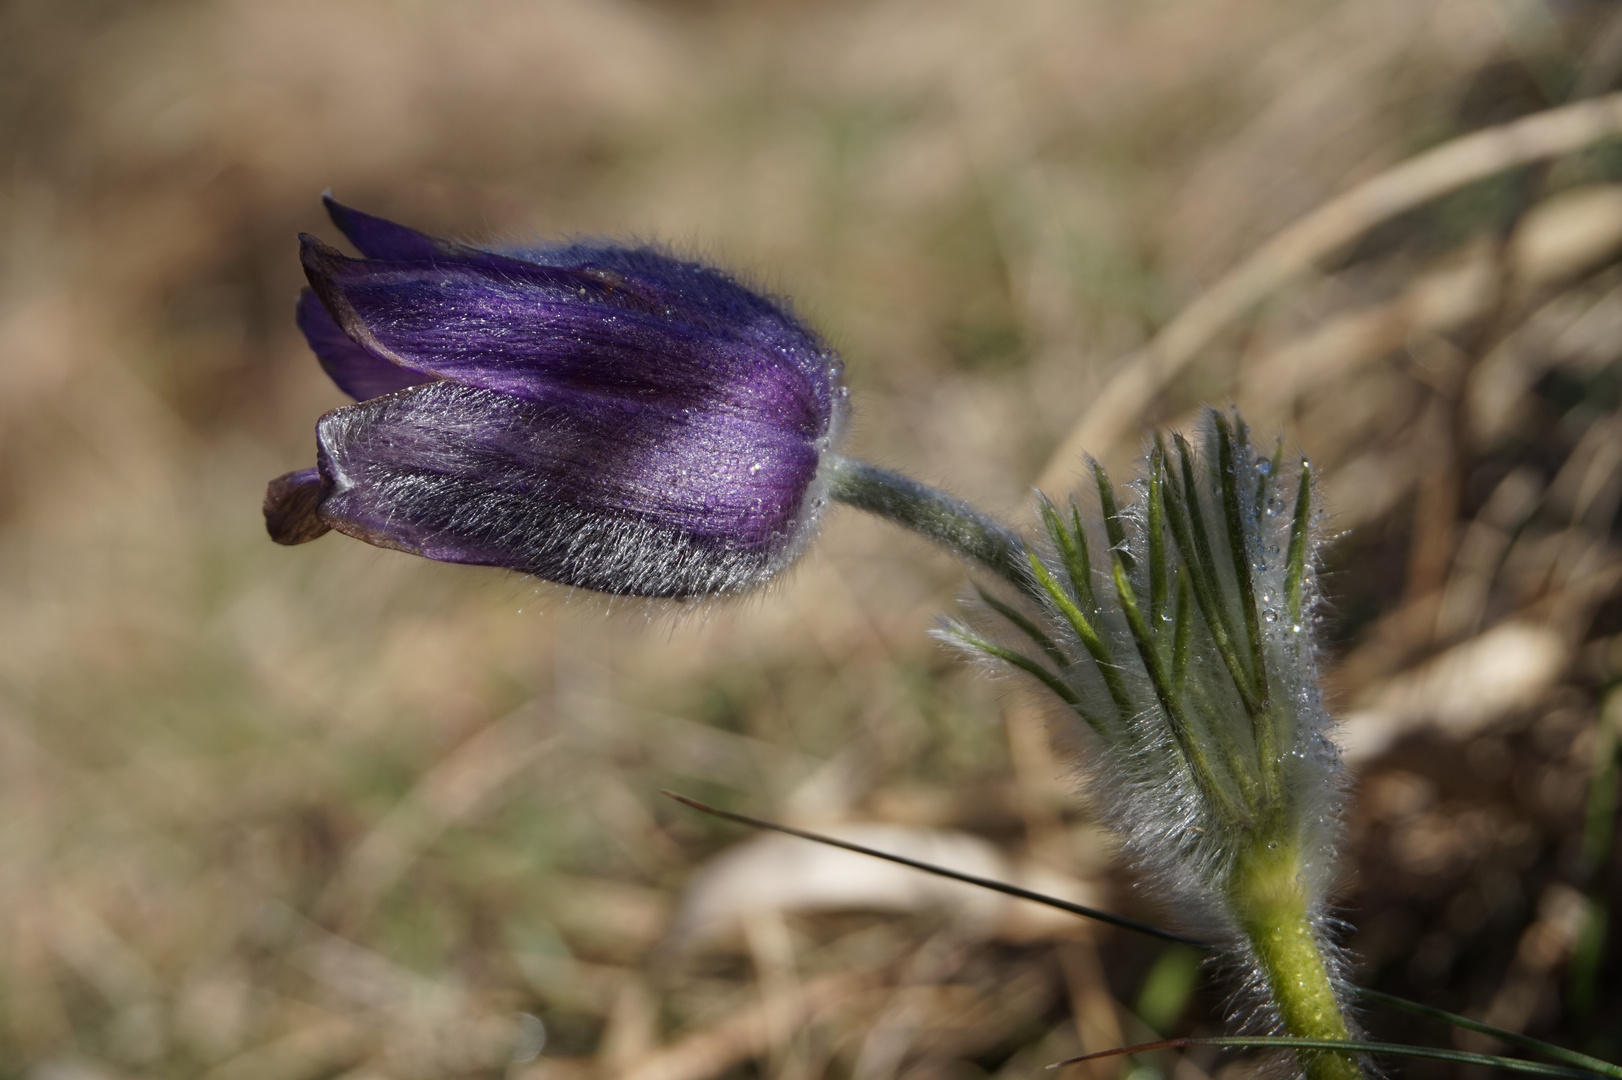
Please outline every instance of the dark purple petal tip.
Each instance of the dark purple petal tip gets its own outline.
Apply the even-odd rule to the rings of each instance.
[[[345,206],[328,194],[323,194],[323,203],[333,223],[366,258],[400,260],[431,260],[443,256],[454,256],[457,252],[456,247],[404,226]]]
[[[299,323],[330,376],[360,403],[328,413],[318,425],[319,467],[274,481],[266,503],[267,524],[278,542],[300,543],[330,528],[374,544],[445,561],[500,566],[560,583],[614,594],[683,597],[730,592],[762,583],[793,561],[813,531],[824,499],[818,470],[841,425],[845,397],[839,360],[780,303],[752,292],[721,272],[650,249],[584,244],[503,253],[453,246],[327,199],[332,219],[366,257],[352,260],[313,237],[301,236],[301,258],[313,292],[300,303]]]
[[[364,400],[430,381],[431,377],[401,366],[374,354],[348,336],[331,316],[313,291],[307,289],[301,295],[296,308],[296,323],[326,373],[341,390],[358,401]]]

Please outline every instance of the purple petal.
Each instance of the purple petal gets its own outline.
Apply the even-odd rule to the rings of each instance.
[[[307,289],[301,294],[297,307],[296,322],[324,369],[340,390],[357,400],[364,400],[434,380],[418,371],[402,367],[369,351],[349,338],[333,319],[313,292]]]
[[[422,263],[352,260],[306,236],[303,253],[307,276],[324,305],[349,337],[403,367],[537,401],[548,401],[560,387],[634,401],[685,407],[728,407],[814,439],[829,432],[837,406],[837,361],[809,334],[775,308],[735,311],[739,321],[681,319],[629,286],[629,280],[603,271],[552,267],[491,255],[478,262]]]
[[[775,324],[809,336],[781,304],[743,286],[726,273],[704,264],[681,260],[650,247],[629,248],[607,244],[577,243],[555,247],[522,247],[506,250],[507,255],[532,264],[586,272],[645,298],[649,303],[685,321],[734,326],[754,323]]]
[[[724,273],[654,251],[584,244],[505,254],[447,243],[327,200],[333,219],[368,259],[353,260],[307,236],[301,254],[315,299],[301,299],[300,324],[335,381],[364,401],[326,415],[318,427],[318,472],[284,476],[267,495],[267,522],[276,538],[297,543],[327,525],[361,539],[442,560],[503,566],[563,583],[619,594],[682,596],[726,591],[762,582],[793,560],[823,502],[816,471],[844,408],[839,361],[781,305],[746,289]]]
[[[599,244],[579,243],[555,248],[515,249],[509,254],[535,264],[576,270],[635,297],[663,316],[718,336],[730,337],[757,355],[771,355],[775,364],[791,367],[814,390],[819,410],[833,412],[840,406],[832,391],[838,385],[843,366],[836,355],[796,319],[786,305],[743,286],[727,273],[703,264],[681,260],[652,247],[629,248]]]
[[[397,548],[444,561],[502,566],[561,583],[617,594],[684,596],[731,590],[762,582],[791,560],[820,504],[812,493],[818,460],[816,446],[775,426],[727,411],[707,413],[648,405],[639,409],[591,395],[560,391],[555,401],[537,402],[447,381],[329,412],[319,424],[320,468],[328,489],[319,516],[335,529],[379,546]]]
[[[353,245],[368,259],[435,264],[460,263],[483,266],[498,272],[522,261],[509,256],[430,236],[394,222],[359,211],[339,203],[328,194],[323,196],[323,202],[333,222]]]
[[[404,226],[348,207],[336,201],[329,193],[322,196],[323,202],[333,223],[364,256],[375,259],[431,261],[448,256],[455,257],[459,250],[454,246]]]
[[[584,242],[563,245],[484,250],[436,238],[340,204],[328,194],[322,197],[332,219],[364,255],[373,260],[430,263],[440,267],[452,263],[482,270],[503,279],[527,280],[539,273],[542,281],[567,289],[584,287],[592,295],[611,296],[621,304],[661,314],[664,318],[737,337],[797,368],[804,379],[823,386],[838,378],[838,362],[791,314],[786,305],[745,287],[726,273],[700,263],[678,259],[656,249]],[[787,342],[809,347],[783,348]]]

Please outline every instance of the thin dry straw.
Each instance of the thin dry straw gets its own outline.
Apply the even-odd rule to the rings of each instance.
[[[1189,304],[1147,344],[1119,364],[1114,375],[1052,454],[1036,486],[1047,490],[1065,487],[1074,463],[1088,449],[1101,455],[1135,424],[1161,388],[1197,356],[1221,330],[1302,273],[1387,219],[1463,186],[1511,168],[1565,155],[1622,134],[1622,92],[1548,110],[1451,140],[1403,162],[1342,193],[1283,230]]]
[[[1205,1046],[1242,1049],[1275,1048],[1353,1052],[1360,1054],[1383,1054],[1445,1061],[1463,1064],[1479,1065],[1538,1075],[1565,1078],[1569,1080],[1590,1080],[1597,1075],[1611,1074],[1473,1052],[1357,1040],[1322,1040],[1277,1036],[1238,1036],[1234,1037],[1187,1037],[1170,1039],[1101,1051],[1067,1059],[1048,1065],[1049,1069],[1110,1057],[1161,1050]]]
[[[1386,1005],[1457,1027],[1487,1035],[1504,1042],[1541,1053],[1573,1066],[1612,1077],[1622,1078],[1622,1068],[1614,1064],[1534,1038],[1416,1002],[1370,989],[1357,987],[1355,993],[1369,1002]]]
[[[1397,1054],[1470,1064],[1482,1064],[1559,1077],[1613,1077],[1622,1080],[1622,1068],[1591,1056],[1409,1000],[1362,987],[1352,988],[1363,999],[1495,1038],[1540,1053],[1575,1067],[1568,1069],[1518,1059],[1384,1043],[1317,1041],[1281,1037],[1176,1039],[1097,1053],[1056,1063],[1051,1068],[1106,1056],[1196,1045],[1243,1047],[1276,1046],[1307,1050],[1355,1048],[1358,1052]],[[1002,883],[759,818],[720,809],[666,789],[660,793],[696,811],[758,829],[773,831],[917,869],[934,875],[970,884],[1160,939],[1212,952],[1211,944],[1136,920]]]
[[[1172,932],[1133,919],[1051,897],[1002,882],[960,872],[762,819],[719,809],[669,790],[662,790],[662,794],[695,810],[751,827],[780,833],[895,863],[1018,898],[1028,900],[1084,917],[1172,942],[1208,950],[1209,945],[1197,939]]]

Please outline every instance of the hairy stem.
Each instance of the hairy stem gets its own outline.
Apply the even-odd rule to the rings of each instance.
[[[903,475],[856,460],[833,455],[825,462],[824,473],[829,497],[896,523],[992,570],[1026,592],[1031,590],[1024,543],[1014,531],[971,505]]]
[[[1260,830],[1239,854],[1227,886],[1240,926],[1254,953],[1287,1035],[1303,1038],[1345,1040],[1350,1035],[1311,914],[1302,877],[1304,871],[1299,845],[1284,829]],[[1362,1080],[1362,1071],[1351,1055],[1325,1050],[1297,1051],[1300,1064],[1310,1080]]]

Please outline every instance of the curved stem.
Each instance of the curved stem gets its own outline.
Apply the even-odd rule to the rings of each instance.
[[[858,460],[832,455],[825,463],[825,479],[830,497],[896,523],[992,570],[1027,593],[1032,591],[1023,541],[1013,530],[968,503],[902,475]]]

